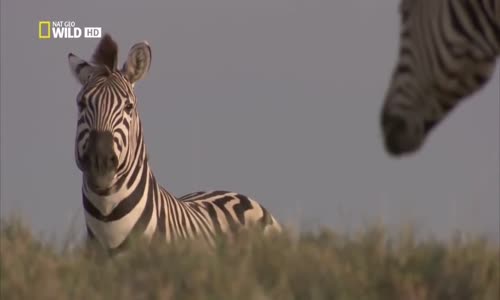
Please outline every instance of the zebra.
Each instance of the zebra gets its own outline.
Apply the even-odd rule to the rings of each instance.
[[[399,9],[401,26],[399,44],[399,56],[393,72],[381,111],[380,120],[386,152],[393,157],[399,157],[416,153],[422,146],[430,133],[460,102],[482,88],[490,79],[495,69],[497,59],[500,54],[500,0],[401,0]]]
[[[273,216],[260,204],[247,196],[234,192],[218,190],[196,192],[177,198],[158,184],[149,163],[144,137],[142,123],[138,113],[136,96],[134,90],[135,84],[144,77],[149,70],[151,62],[151,48],[147,41],[137,43],[129,49],[128,57],[121,69],[117,68],[118,46],[109,34],[104,34],[97,46],[90,63],[71,53],[67,56],[72,74],[82,86],[77,96],[78,116],[75,146],[75,156],[76,164],[82,173],[82,197],[87,233],[87,241],[98,242],[103,248],[112,253],[120,252],[130,241],[133,233],[149,241],[155,238],[170,242],[199,239],[214,247],[217,235],[234,236],[239,231],[246,228],[261,228],[266,236],[272,232],[281,232],[282,228]]]

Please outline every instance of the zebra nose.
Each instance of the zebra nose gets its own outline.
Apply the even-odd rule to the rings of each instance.
[[[113,145],[113,135],[109,132],[103,132],[91,131],[89,137],[88,145],[86,154],[83,158],[91,172],[97,174],[106,174],[117,169],[118,161],[117,157],[114,152]]]
[[[421,147],[425,140],[427,134],[424,130],[422,122],[420,119],[413,118],[413,119],[400,113],[390,113],[384,112],[382,119],[382,124],[386,149],[389,154],[395,157],[399,157],[405,155],[409,155],[417,151]]]
[[[384,112],[382,116],[382,125],[384,136],[386,149],[390,154],[395,156],[399,156],[403,154],[409,150],[405,145],[406,141],[405,142],[408,129],[408,125],[404,118],[401,116]]]

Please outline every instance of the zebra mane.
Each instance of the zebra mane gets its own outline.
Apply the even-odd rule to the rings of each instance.
[[[93,62],[95,65],[103,67],[107,72],[109,74],[115,70],[116,70],[118,53],[118,47],[116,43],[109,34],[105,34],[96,48],[92,58]]]

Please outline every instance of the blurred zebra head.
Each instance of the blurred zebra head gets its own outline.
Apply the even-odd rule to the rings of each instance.
[[[440,0],[402,0],[399,7],[401,20],[398,58],[385,97],[380,120],[386,151],[393,156],[400,156],[413,153],[420,149],[429,135],[463,99],[480,89],[491,77],[500,49],[500,5],[488,0],[466,1]]]
[[[127,60],[121,69],[117,69],[117,59],[118,47],[111,37],[107,33],[101,40],[94,53],[92,64],[71,53],[68,56],[69,65],[72,72],[82,87],[77,96],[78,117],[75,147],[75,156],[76,164],[83,173],[87,183],[90,187],[96,190],[109,188],[130,168],[136,153],[141,136],[140,122],[136,108],[136,97],[134,91],[134,84],[145,76],[149,69],[151,61],[151,49],[147,42],[137,43],[130,49]]]

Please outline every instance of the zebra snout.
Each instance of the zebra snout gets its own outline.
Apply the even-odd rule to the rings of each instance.
[[[381,120],[385,146],[388,153],[393,156],[401,156],[405,154],[409,154],[417,150],[420,146],[424,137],[416,130],[416,126],[403,116],[399,114],[395,114],[384,111],[382,115],[382,120]]]
[[[88,142],[87,150],[83,157],[83,160],[87,170],[94,175],[105,175],[114,172],[118,165],[118,159],[113,148],[113,135],[109,132],[105,132],[91,131]]]

